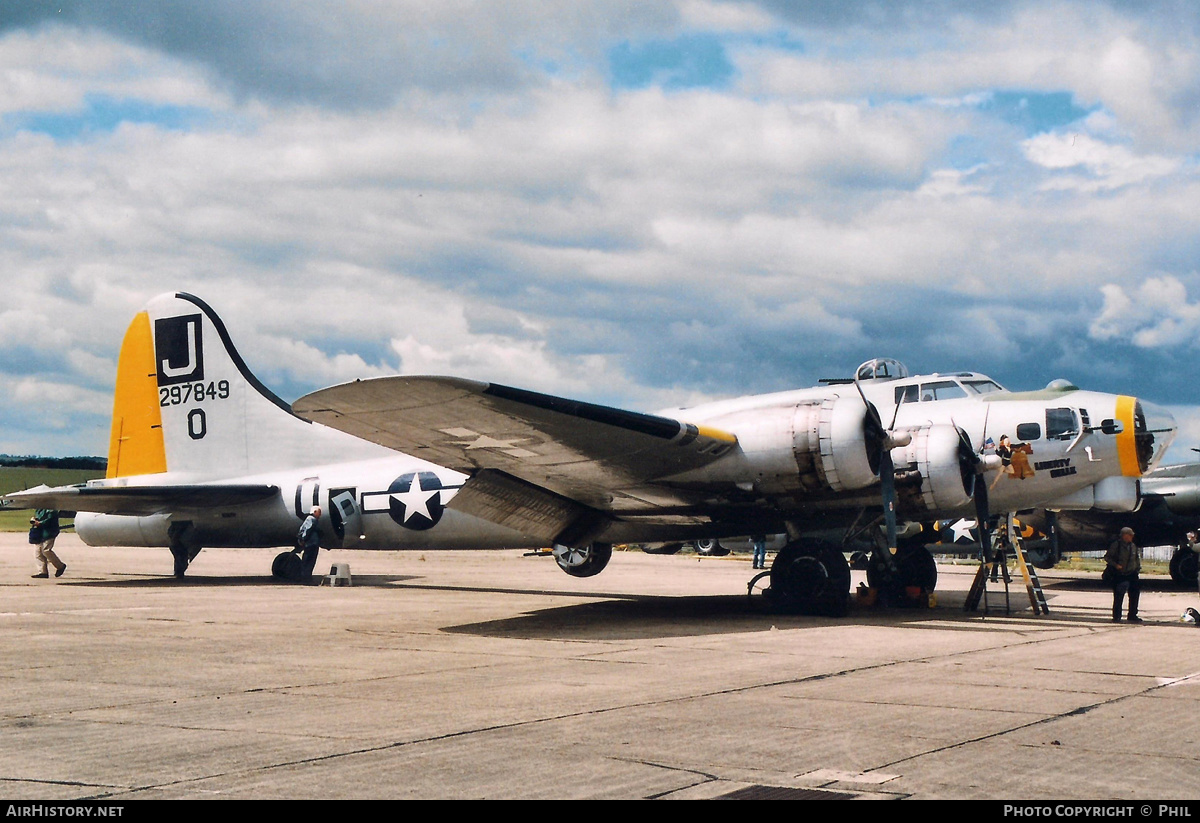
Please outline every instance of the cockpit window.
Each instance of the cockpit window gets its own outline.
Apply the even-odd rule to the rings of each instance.
[[[875,379],[882,380],[901,379],[909,376],[907,368],[900,362],[890,358],[876,358],[860,365],[856,372],[856,379],[861,381]]]
[[[993,381],[987,380],[973,379],[975,380],[964,380],[962,384],[970,391],[976,394],[986,394],[1003,391],[1003,388]]]
[[[1051,440],[1056,439],[1062,440],[1074,438],[1079,432],[1078,418],[1074,410],[1067,408],[1055,408],[1046,410],[1046,437]]]
[[[920,390],[920,398],[922,402],[951,399],[963,398],[967,396],[966,391],[954,381],[941,381],[922,384]]]
[[[916,384],[904,386],[898,386],[895,390],[895,402],[897,405],[905,403],[913,403],[918,401],[919,397],[919,390]]]

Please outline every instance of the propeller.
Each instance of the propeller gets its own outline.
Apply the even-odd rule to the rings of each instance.
[[[966,431],[955,425],[960,441],[958,452],[960,466],[966,486],[966,478],[970,477],[971,487],[968,491],[975,504],[977,526],[979,534],[981,552],[985,560],[990,560],[990,530],[988,526],[990,515],[988,493],[989,485],[981,475],[992,467],[973,446]]]
[[[894,462],[891,455],[891,449],[909,444],[913,437],[909,432],[896,433],[894,429],[899,407],[897,403],[890,426],[884,427],[878,409],[866,398],[859,381],[855,379],[854,384],[868,412],[864,427],[864,435],[869,462],[880,478],[882,503],[885,522],[889,561],[897,546],[896,496]]]

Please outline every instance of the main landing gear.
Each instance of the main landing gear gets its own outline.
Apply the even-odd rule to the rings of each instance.
[[[770,587],[764,592],[776,608],[795,613],[843,617],[848,612],[851,580],[850,565],[838,546],[796,539],[777,554],[769,572]],[[866,564],[868,585],[879,592],[883,603],[891,605],[912,604],[915,599],[910,595],[914,590],[925,595],[936,588],[937,568],[933,557],[923,545],[909,545],[900,547],[895,555],[885,559],[882,548],[859,559]]]
[[[937,568],[932,554],[922,545],[899,546],[890,565],[882,555],[883,549],[872,552],[867,562],[867,579],[869,587],[879,592],[885,604],[899,605],[911,602],[909,592],[914,589],[928,594],[936,588]]]
[[[612,543],[592,543],[582,548],[570,547],[558,544],[553,547],[553,555],[560,568],[569,575],[576,577],[589,577],[598,574],[605,568],[612,556]]]
[[[190,564],[203,548],[199,545],[195,545],[188,539],[192,524],[190,521],[172,522],[168,528],[169,549],[173,558],[173,572],[176,579],[183,579]]]
[[[770,587],[765,592],[777,608],[804,614],[842,616],[846,614],[849,605],[850,569],[845,557],[837,548],[812,542],[800,540],[789,543],[776,556],[769,571]]]
[[[1185,544],[1176,548],[1169,561],[1169,570],[1171,578],[1175,583],[1196,588],[1200,571],[1200,556]]]

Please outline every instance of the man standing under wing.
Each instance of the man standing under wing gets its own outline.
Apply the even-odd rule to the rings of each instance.
[[[1129,597],[1127,623],[1140,623],[1144,621],[1137,614],[1140,595],[1140,585],[1141,549],[1134,541],[1134,533],[1131,527],[1123,527],[1120,532],[1118,539],[1112,543],[1105,555],[1107,565],[1106,576],[1111,578],[1114,592],[1113,609],[1113,622],[1120,622],[1122,606],[1127,592]]]

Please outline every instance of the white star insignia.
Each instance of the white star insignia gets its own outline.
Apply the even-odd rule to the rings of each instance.
[[[432,497],[440,492],[441,489],[421,490],[418,479],[414,477],[408,491],[391,493],[391,497],[402,504],[405,508],[405,515],[404,522],[407,523],[415,514],[419,514],[429,520],[434,520],[428,509],[428,504]]]
[[[960,542],[972,543],[976,542],[976,538],[971,532],[977,525],[975,520],[970,520],[960,519],[954,523],[948,528],[951,535],[951,542],[956,544]]]

